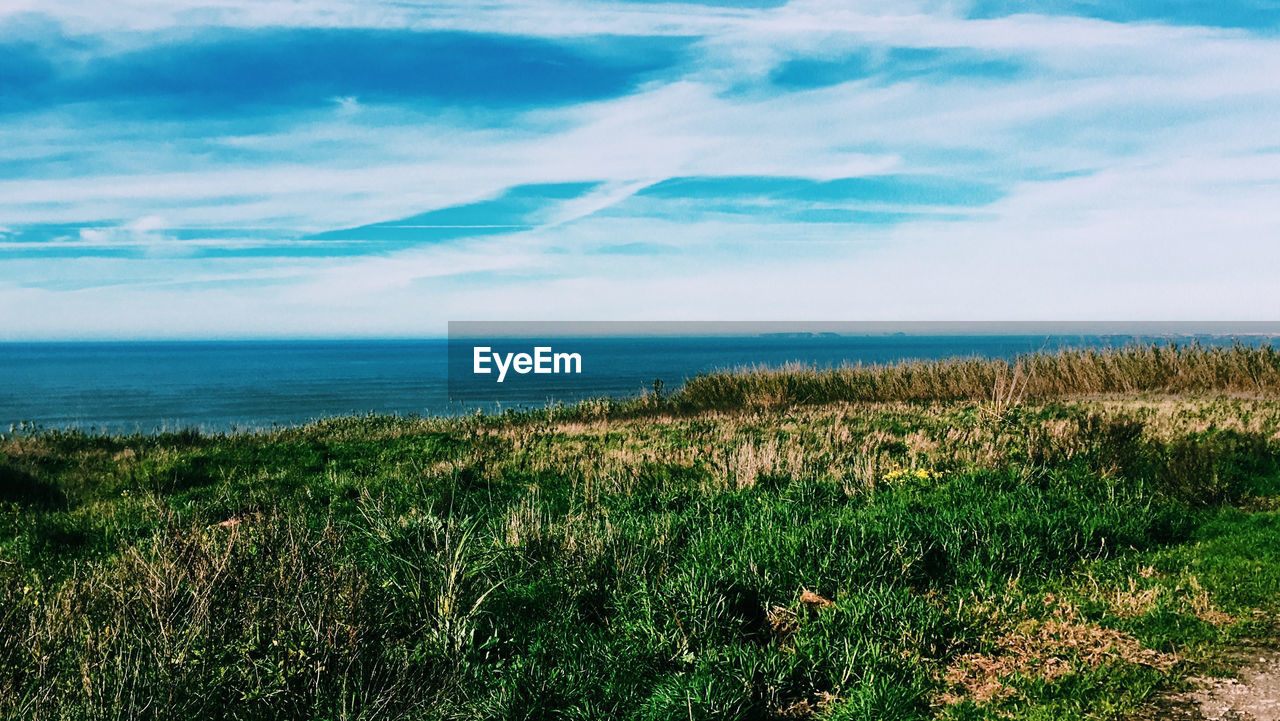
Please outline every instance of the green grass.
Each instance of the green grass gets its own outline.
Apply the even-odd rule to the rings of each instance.
[[[0,440],[0,717],[19,719],[176,718],[253,719],[761,719],[1047,719],[1118,718],[1193,671],[1215,668],[1222,651],[1245,640],[1273,640],[1280,611],[1280,404],[1265,398],[1156,394],[998,402],[987,399],[920,402],[747,403],[732,412],[699,407],[687,395],[502,416],[455,419],[342,418],[262,435],[93,436],[67,432],[17,433]]]

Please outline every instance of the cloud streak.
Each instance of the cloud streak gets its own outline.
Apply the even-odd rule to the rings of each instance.
[[[17,2],[0,11],[0,83],[0,203],[0,337],[177,333],[203,327],[219,335],[433,333],[449,318],[565,313],[575,292],[592,298],[603,317],[817,317],[994,317],[1007,293],[1054,293],[1018,303],[1043,317],[1250,317],[1275,283],[1252,269],[1278,259],[1265,241],[1278,230],[1280,51],[1273,8],[1261,3],[1188,4],[1039,2],[1019,12],[999,3],[774,2],[743,5],[555,2],[429,3],[125,2],[110,10],[74,0],[53,7]],[[195,326],[149,307],[188,308]],[[46,308],[13,320],[35,298]]]

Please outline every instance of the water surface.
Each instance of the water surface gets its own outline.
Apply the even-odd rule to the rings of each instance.
[[[1012,357],[1021,353],[1070,347],[1105,347],[1152,339],[1133,336],[963,336],[883,335],[879,336],[616,338],[575,339],[562,345],[581,351],[590,368],[567,391],[563,384],[527,382],[513,396],[509,390],[499,405],[481,391],[458,393],[462,400],[449,400],[447,342],[442,339],[412,340],[22,343],[0,343],[0,424],[31,422],[47,428],[73,427],[114,432],[151,432],[192,427],[207,431],[247,430],[299,424],[325,416],[371,412],[410,415],[450,415],[482,409],[489,411],[597,396],[625,397],[639,394],[660,378],[669,390],[695,374],[720,369],[798,362],[823,366],[962,356]],[[1204,337],[1201,342],[1230,344],[1232,337]],[[1244,335],[1239,342],[1260,343],[1268,340]]]

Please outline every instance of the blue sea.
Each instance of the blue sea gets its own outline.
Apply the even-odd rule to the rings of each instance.
[[[515,392],[508,386],[500,402],[476,389],[449,396],[447,340],[406,340],[148,342],[0,343],[0,432],[23,422],[45,428],[78,428],[90,431],[145,433],[192,428],[208,431],[256,430],[295,425],[328,416],[372,412],[405,415],[446,415],[536,406],[600,396],[636,396],[660,379],[668,390],[678,387],[686,378],[714,370],[799,363],[821,366],[978,356],[1008,358],[1022,353],[1071,347],[1107,347],[1152,340],[1138,336],[996,335],[878,335],[874,336],[613,338],[576,339],[563,342],[582,354],[593,371],[555,386],[527,382]],[[1199,337],[1200,343],[1265,343],[1269,338]]]

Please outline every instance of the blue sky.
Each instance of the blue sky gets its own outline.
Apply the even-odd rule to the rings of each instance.
[[[1280,281],[1280,0],[1193,2],[793,0],[789,2],[435,2],[224,0],[209,2],[10,0],[0,11],[0,339],[439,335],[449,319],[832,320],[1275,319]]]

